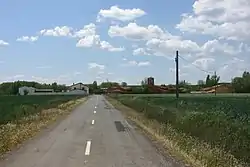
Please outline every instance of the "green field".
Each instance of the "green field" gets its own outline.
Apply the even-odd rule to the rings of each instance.
[[[21,119],[21,118],[32,114],[37,113],[44,109],[51,108],[58,106],[58,105],[73,99],[80,98],[80,96],[64,96],[50,95],[52,96],[46,95],[42,95],[44,96],[0,96],[0,124],[4,124],[9,122],[12,121]]]
[[[229,97],[233,96],[234,98],[234,96],[239,97],[237,96],[244,97],[250,97],[250,93],[220,93],[216,94],[216,95],[212,93],[206,94],[198,94],[192,93],[194,94],[188,93],[180,93],[179,96],[182,97],[190,97],[197,96],[201,97],[199,96],[212,97]],[[177,95],[173,94],[123,94],[123,96],[137,96],[144,97],[142,96],[147,97],[174,97]]]
[[[218,147],[234,155],[238,159],[245,162],[250,163],[250,99],[249,94],[231,95],[227,94],[215,96],[209,95],[194,95],[186,94],[181,96],[178,100],[172,95],[110,95],[112,96],[124,104],[134,109],[139,112],[144,113],[148,118],[153,119],[165,124],[171,124],[176,129],[181,132],[183,132],[200,140],[208,143],[213,146]]]

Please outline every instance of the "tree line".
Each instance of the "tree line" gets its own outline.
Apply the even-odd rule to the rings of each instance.
[[[1,84],[0,85],[0,95],[17,95],[19,92],[19,88],[24,86],[37,88],[38,89],[54,89],[55,92],[60,92],[68,90],[66,85],[62,85],[58,84],[55,82],[51,84],[43,84],[36,82],[30,81],[32,82],[26,81],[16,81],[14,82],[5,82]]]

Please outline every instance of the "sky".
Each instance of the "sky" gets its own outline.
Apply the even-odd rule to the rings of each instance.
[[[131,1],[99,0],[84,1],[80,0],[55,0],[51,1],[47,0],[40,1],[28,0],[1,0],[0,5],[0,82],[22,80],[35,81],[43,83],[50,83],[55,82],[68,85],[79,82],[86,83],[109,81],[121,82],[125,81],[129,84],[140,84],[145,77],[154,77],[156,84],[169,84],[175,82],[175,59],[176,50],[179,51],[180,80],[185,80],[191,83],[196,83],[201,79],[205,79],[206,75],[216,72],[224,82],[230,81],[234,76],[241,76],[244,70],[249,71],[250,65],[250,0],[177,0],[173,1],[167,0],[148,1],[142,0]]]

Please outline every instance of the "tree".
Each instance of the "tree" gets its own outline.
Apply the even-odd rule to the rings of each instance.
[[[208,87],[209,87],[217,85],[219,83],[220,77],[216,75],[212,75],[210,78],[210,75],[207,75],[205,84],[207,88]]]
[[[102,82],[100,86],[100,87],[105,88],[113,87],[118,86],[119,86],[119,83],[115,82]]]
[[[245,71],[244,73],[243,71],[242,77],[236,77],[232,79],[232,86],[235,92],[238,93],[250,93],[250,73]]]
[[[127,85],[127,83],[126,82],[122,82],[121,85],[122,87],[126,87]]]
[[[143,79],[141,82],[141,86],[144,87],[145,85],[145,81]]]
[[[206,83],[202,80],[198,80],[197,85],[202,86],[206,85],[204,84]]]
[[[58,87],[56,82],[54,82],[54,84],[53,82],[51,86],[54,91],[56,91]]]
[[[94,90],[96,90],[98,88],[97,81],[94,81],[92,85]]]

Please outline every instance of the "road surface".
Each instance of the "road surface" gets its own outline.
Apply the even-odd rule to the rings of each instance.
[[[177,165],[164,157],[157,152],[148,139],[134,129],[123,117],[120,112],[111,107],[111,106],[102,95],[92,96],[88,101],[78,107],[65,119],[52,129],[28,142],[20,149],[7,156],[7,159],[0,162],[0,167],[177,167]]]

